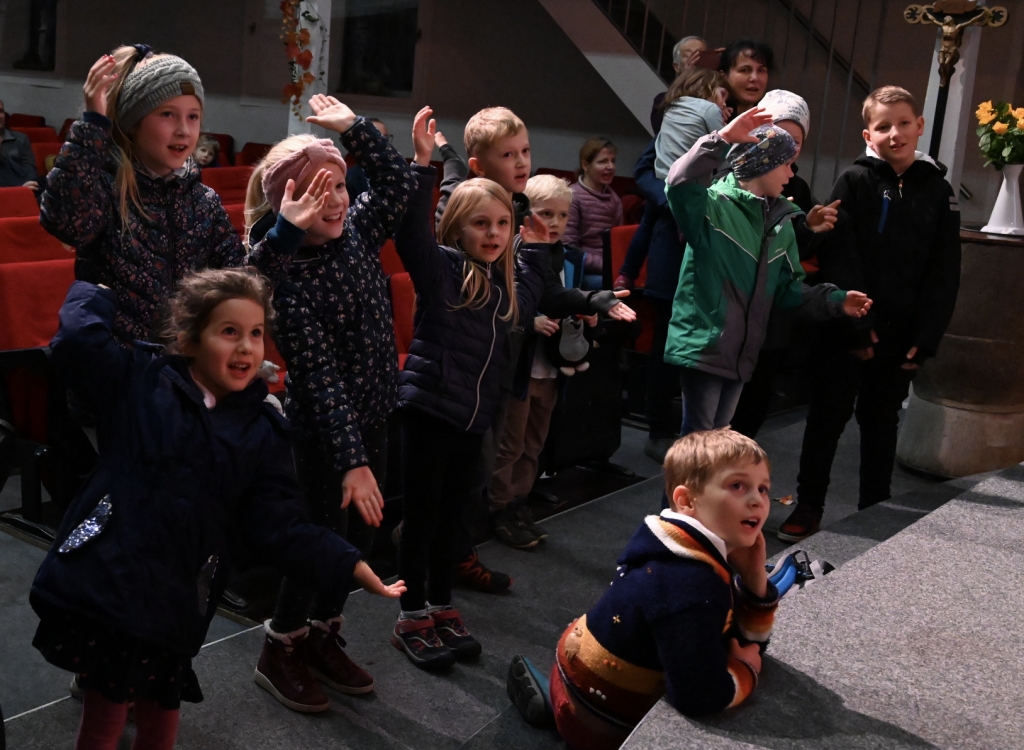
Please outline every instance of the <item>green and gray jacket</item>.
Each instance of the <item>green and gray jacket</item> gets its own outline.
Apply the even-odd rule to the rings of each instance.
[[[741,188],[733,174],[711,184],[715,171],[720,168],[730,145],[714,133],[700,138],[689,151],[673,164],[665,184],[668,202],[682,235],[688,240],[676,292],[664,356],[666,362],[745,382],[750,380],[765,337],[769,315],[774,303],[783,308],[801,308],[801,313],[811,319],[841,318],[845,293],[829,283],[811,287],[804,284],[792,220],[802,211],[787,199],[763,199]]]

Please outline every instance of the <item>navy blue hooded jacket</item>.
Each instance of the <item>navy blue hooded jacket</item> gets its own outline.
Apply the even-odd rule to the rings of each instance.
[[[38,612],[41,602],[64,609],[180,655],[194,656],[200,649],[226,582],[229,547],[243,542],[290,577],[306,580],[315,591],[340,593],[348,589],[359,553],[333,532],[305,521],[283,419],[264,400],[268,389],[259,377],[243,391],[223,396],[212,410],[208,409],[183,357],[154,355],[152,346],[118,347],[112,332],[117,309],[114,292],[81,281],[73,283],[60,314],[60,329],[51,344],[55,363],[77,394],[89,403],[97,417],[98,465],[72,502],[34,582],[30,600]],[[113,507],[105,528],[77,549],[58,551],[74,529],[90,516],[105,497]]]
[[[478,434],[488,430],[498,400],[500,380],[506,364],[505,340],[513,326],[513,321],[500,319],[509,309],[504,277],[497,264],[489,264],[488,273],[491,278],[491,295],[484,307],[453,309],[460,303],[464,265],[474,261],[460,250],[438,245],[431,231],[431,200],[437,172],[433,167],[414,167],[420,184],[409,202],[408,211],[395,237],[396,248],[417,290],[414,337],[405,366],[400,375],[398,407],[413,407],[458,428]],[[516,289],[520,320],[532,320],[545,285],[545,264],[550,264],[547,245],[520,244],[516,258]]]

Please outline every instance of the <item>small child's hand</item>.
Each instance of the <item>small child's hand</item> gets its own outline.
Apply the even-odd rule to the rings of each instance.
[[[756,596],[764,598],[767,592],[767,573],[765,568],[766,556],[766,544],[763,533],[759,533],[756,542],[749,547],[741,547],[733,550],[728,556],[728,561],[739,575],[745,587]]]
[[[806,220],[809,228],[816,233],[826,232],[834,228],[838,215],[837,208],[841,201],[837,200],[826,206],[818,205],[814,206],[807,214]]]
[[[118,76],[113,71],[116,66],[116,60],[110,55],[103,55],[90,69],[83,90],[85,98],[85,110],[106,116],[107,112],[107,92]]]
[[[525,217],[524,224],[520,228],[520,237],[524,243],[528,243],[549,244],[551,233],[549,228],[546,223],[536,216],[531,214]]]
[[[537,315],[534,320],[534,330],[538,333],[549,337],[558,331],[560,326],[559,322],[543,315]]]
[[[863,317],[870,309],[872,305],[872,301],[866,294],[856,291],[848,291],[843,306],[843,311],[847,316],[857,318]]]
[[[866,361],[874,357],[874,349],[872,345],[863,349],[852,350],[852,354],[859,359]],[[873,344],[877,344],[880,340],[874,330],[870,330],[870,336]]]
[[[348,131],[356,121],[357,117],[351,109],[334,97],[316,93],[308,102],[314,115],[306,118],[307,122],[341,133]]]
[[[607,314],[609,318],[620,321],[629,322],[636,320],[637,314],[632,308],[620,302],[608,310]],[[629,296],[630,290],[618,290],[613,293],[619,299]]]
[[[731,656],[750,665],[759,675],[762,669],[762,665],[759,645],[755,643],[751,643],[746,646],[741,647],[737,639],[733,638],[730,642],[730,648],[729,652]]]
[[[360,560],[356,565],[352,575],[359,583],[362,588],[370,593],[389,598],[397,598],[407,590],[404,581],[400,580],[390,585],[384,584],[365,561]]]
[[[587,326],[593,328],[597,326],[598,324],[599,317],[597,313],[590,315],[581,315],[580,318],[585,322]]]
[[[346,509],[350,502],[354,502],[357,509],[365,522],[370,526],[379,527],[383,518],[382,509],[384,505],[384,500],[372,472],[368,466],[363,466],[352,469],[345,473],[342,484],[343,496],[341,507]]]
[[[912,361],[918,353],[919,347],[915,346],[910,349],[906,355],[907,362],[900,366],[901,368],[907,370],[915,370],[919,368],[918,364]]]
[[[280,214],[292,224],[301,230],[307,230],[321,213],[327,201],[329,187],[331,186],[332,178],[330,171],[326,169],[321,169],[314,178],[308,190],[298,199],[294,199],[295,182],[291,178],[287,181],[281,203]]]
[[[751,135],[752,131],[761,126],[772,124],[774,118],[762,108],[755,107],[739,115],[719,131],[719,136],[726,142],[731,144],[742,143],[757,143],[758,139]]]
[[[439,131],[434,133],[434,142],[438,149],[448,144],[446,137]]]
[[[415,163],[420,166],[429,166],[430,160],[435,143],[436,129],[436,121],[430,118],[433,113],[432,109],[428,106],[421,109],[417,114],[414,120],[412,132],[415,154]]]

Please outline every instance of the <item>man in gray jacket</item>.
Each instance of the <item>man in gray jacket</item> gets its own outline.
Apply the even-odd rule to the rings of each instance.
[[[39,189],[38,182],[39,178],[35,164],[35,157],[29,139],[25,134],[13,131],[6,127],[7,117],[2,100],[0,103],[0,187],[10,187],[23,186],[28,187],[35,191]]]

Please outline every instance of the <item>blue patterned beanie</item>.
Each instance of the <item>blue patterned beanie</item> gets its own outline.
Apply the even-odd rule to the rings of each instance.
[[[757,143],[739,143],[732,146],[728,153],[727,158],[737,180],[749,180],[763,175],[793,159],[797,153],[796,143],[790,134],[775,125],[765,125],[750,132],[759,139]]]

